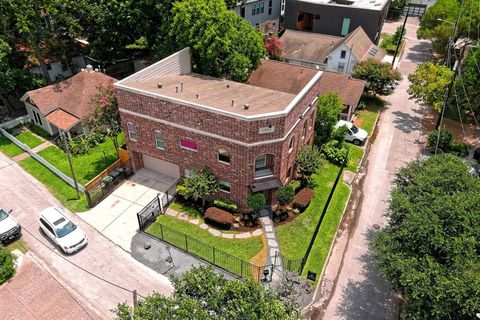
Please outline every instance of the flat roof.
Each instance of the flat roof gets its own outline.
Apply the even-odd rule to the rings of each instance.
[[[302,2],[306,2],[318,4],[337,6],[346,7],[358,8],[374,10],[381,10],[389,0],[301,0]]]
[[[295,97],[295,94],[277,91],[223,79],[206,76],[194,73],[180,75],[171,75],[141,80],[143,81],[126,81],[122,83],[125,86],[174,99],[207,106],[224,111],[248,116],[280,111],[284,110]],[[244,104],[248,104],[248,110],[244,109]],[[159,83],[161,83],[161,88],[157,88]]]

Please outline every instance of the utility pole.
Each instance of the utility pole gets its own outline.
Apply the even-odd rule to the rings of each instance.
[[[70,149],[66,138],[65,136],[65,132],[60,130],[61,139],[64,141],[65,147],[67,153],[67,157],[69,162],[69,164],[71,171],[73,180],[77,195],[77,199],[80,199],[80,194],[73,167],[71,159]]]
[[[400,47],[404,32],[406,23],[409,15],[407,10],[407,12],[402,26],[402,28],[401,33],[399,38],[397,42],[396,48],[392,62],[392,67],[393,69],[394,65],[398,51],[399,51],[399,47]]]

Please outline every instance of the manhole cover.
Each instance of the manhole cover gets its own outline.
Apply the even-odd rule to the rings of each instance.
[[[378,230],[379,228],[380,230],[380,225],[379,224],[375,224],[374,223],[373,228]]]

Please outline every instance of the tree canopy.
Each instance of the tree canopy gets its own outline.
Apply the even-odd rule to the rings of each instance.
[[[422,101],[432,106],[436,112],[440,113],[447,90],[452,78],[453,72],[447,67],[430,62],[426,62],[417,66],[416,71],[413,73],[409,74],[408,78],[410,82],[408,93],[414,98]]]
[[[265,52],[263,35],[248,22],[232,11],[228,10],[223,0],[185,0],[174,3],[172,11],[172,22],[169,35],[170,43],[174,51],[188,47],[192,48],[193,69],[203,74],[217,77],[221,76],[238,81],[243,81],[247,79],[250,71],[258,66]]]
[[[397,172],[386,215],[389,224],[374,235],[373,248],[380,271],[390,282],[393,288],[402,293],[404,300],[402,311],[404,319],[473,319],[480,308],[480,223],[480,178],[470,175],[465,164],[455,156],[445,154],[432,157],[424,161],[415,160]]]
[[[467,57],[463,65],[463,71],[457,78],[455,84],[454,98],[452,99],[452,103],[459,103],[460,106],[466,110],[474,112],[478,114],[480,111],[480,92],[479,88],[480,80],[480,49],[469,48]],[[455,100],[455,96],[457,96],[458,101]]]
[[[397,84],[401,79],[400,72],[392,69],[389,63],[381,62],[372,58],[370,58],[355,64],[352,77],[366,81],[366,90],[370,91],[374,94],[388,95],[392,93]]]
[[[171,297],[166,297],[156,293],[147,296],[145,300],[139,301],[138,307],[134,310],[125,303],[118,305],[114,312],[118,320],[127,320],[136,319],[141,320],[174,319],[216,320],[227,319],[231,320],[250,319],[265,320],[269,319],[288,320],[300,319],[299,311],[297,307],[289,303],[284,303],[276,293],[268,289],[264,289],[261,285],[250,280],[243,281],[226,279],[221,275],[214,273],[212,267],[194,267],[180,276],[172,276],[171,280],[175,290]]]
[[[331,140],[333,134],[335,130],[335,126],[339,119],[339,113],[344,109],[344,105],[342,100],[337,93],[327,93],[319,98],[317,102],[317,114],[315,120],[315,142],[319,147]]]
[[[432,41],[433,51],[443,56],[446,54],[449,36],[453,36],[453,27],[452,23],[455,23],[460,10],[460,4],[464,2],[459,22],[456,37],[467,37],[471,39],[478,39],[480,35],[480,30],[478,27],[480,24],[480,13],[478,0],[465,0],[461,1],[453,0],[438,0],[433,5],[428,8],[422,18],[417,34],[418,38],[429,39]]]
[[[315,146],[307,146],[302,148],[298,153],[295,159],[296,168],[300,172],[302,177],[302,181],[305,182],[305,176],[308,176],[316,172],[320,168],[322,164],[321,157],[321,153],[319,149]]]

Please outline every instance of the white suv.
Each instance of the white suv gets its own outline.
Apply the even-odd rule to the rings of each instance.
[[[0,208],[0,244],[6,244],[12,240],[21,237],[21,227],[15,219],[6,212]]]
[[[41,230],[53,241],[59,246],[64,253],[72,253],[77,251],[87,244],[88,240],[86,234],[72,221],[57,209],[53,207],[49,207],[40,212],[38,220]]]
[[[343,126],[345,126],[348,128],[348,132],[345,137],[344,139],[347,141],[351,142],[355,145],[359,145],[363,144],[366,140],[368,136],[368,133],[364,130],[360,128],[357,128],[353,123],[343,120],[339,120],[335,126],[335,130]]]

